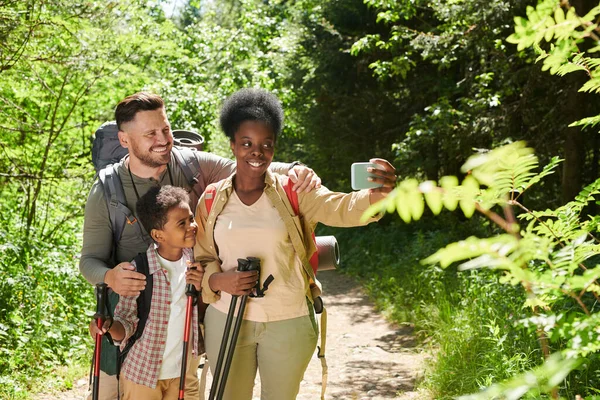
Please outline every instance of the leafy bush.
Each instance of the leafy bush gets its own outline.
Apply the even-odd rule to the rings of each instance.
[[[77,257],[80,247],[80,240],[75,233],[83,222],[76,218],[68,225],[60,238],[51,242],[39,238],[35,231],[29,239],[25,238],[18,232],[23,228],[13,221],[5,221],[0,230],[3,244],[0,248],[0,331],[0,398],[23,397],[36,381],[45,376],[53,367],[76,363],[89,363],[90,340],[87,331],[87,322],[94,303],[93,293],[89,285],[79,274]],[[3,205],[0,211],[2,215],[10,215],[9,208]]]
[[[514,143],[470,158],[462,168],[468,174],[460,185],[457,177],[443,176],[438,183],[430,181],[419,184],[414,180],[405,180],[383,201],[371,207],[371,213],[397,210],[403,221],[419,220],[426,204],[436,215],[444,208],[455,210],[459,205],[464,215],[471,216],[476,210],[491,220],[504,232],[482,238],[474,236],[450,244],[423,260],[424,264],[439,265],[446,268],[460,262],[459,270],[468,271],[487,268],[503,272],[497,283],[489,286],[478,283],[487,297],[495,297],[497,293],[511,293],[499,286],[508,284],[514,292],[510,298],[522,303],[532,314],[520,316],[519,325],[528,329],[531,337],[537,337],[543,358],[548,360],[548,369],[556,375],[548,380],[553,382],[578,364],[569,359],[582,359],[600,350],[600,345],[596,339],[599,314],[597,300],[600,294],[600,266],[595,263],[600,248],[594,235],[600,220],[598,216],[586,216],[583,211],[600,193],[600,179],[585,188],[575,200],[554,210],[536,211],[528,210],[522,203],[521,197],[543,178],[552,172],[559,160],[555,159],[536,174],[538,162],[531,149],[526,148],[523,143]],[[558,390],[547,383],[543,385],[533,382],[526,388],[519,388],[519,393],[550,391],[553,398],[558,398]],[[552,351],[559,351],[567,360],[563,363],[549,358]],[[588,394],[586,383],[576,382],[576,394]],[[493,335],[500,333],[493,317],[490,328]],[[494,398],[494,390],[481,394],[481,398]],[[476,290],[470,294],[470,302],[480,298]],[[524,223],[522,228],[517,223],[517,219]],[[498,321],[507,321],[500,314]],[[517,378],[515,385],[522,384]],[[501,209],[500,215],[494,209]],[[520,212],[517,216],[513,208]]]

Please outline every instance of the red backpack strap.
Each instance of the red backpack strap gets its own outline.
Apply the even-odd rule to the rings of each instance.
[[[205,203],[207,211],[207,215],[210,214],[216,193],[216,189],[214,185],[210,185],[206,188],[205,193]]]
[[[299,204],[298,195],[296,191],[292,190],[293,183],[288,176],[283,185],[284,190],[286,194],[294,212],[296,216],[299,215]],[[309,261],[316,276],[318,266],[318,252],[315,251],[311,257]],[[314,230],[312,233],[312,238],[316,247],[316,240]]]
[[[283,187],[288,199],[290,202],[295,215],[299,215],[299,202],[297,193],[293,189],[292,191],[293,183],[289,177],[287,177],[285,183],[284,181]]]

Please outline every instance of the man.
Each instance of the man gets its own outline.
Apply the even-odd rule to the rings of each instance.
[[[154,186],[172,185],[191,190],[179,165],[172,154],[173,136],[162,99],[158,95],[140,92],[123,99],[116,108],[115,116],[120,144],[129,150],[129,155],[119,163],[117,172],[122,183],[128,209],[135,210],[136,201]],[[134,219],[125,224],[119,243],[114,243],[112,226],[102,184],[98,181],[92,186],[85,209],[83,247],[80,262],[80,272],[92,285],[104,281],[113,292],[109,295],[110,305],[114,308],[118,299],[117,295],[134,296],[144,289],[146,281],[144,275],[135,271],[130,262],[138,253],[145,251],[149,244],[147,234],[140,234],[140,223]],[[196,189],[202,192],[207,185],[228,177],[235,169],[235,162],[206,152],[195,152],[201,171]],[[117,399],[116,361],[117,347],[104,345],[102,349],[101,364],[100,399]],[[320,180],[311,169],[301,165],[273,163],[272,171],[287,174],[295,183],[293,189],[300,192],[320,186]],[[196,356],[193,361],[196,368],[189,368],[190,373],[186,380],[186,397],[191,396],[197,398],[198,384],[196,373],[200,358]]]

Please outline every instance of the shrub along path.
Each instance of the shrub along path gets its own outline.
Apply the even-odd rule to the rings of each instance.
[[[427,395],[414,389],[415,383],[421,371],[425,355],[416,348],[411,328],[407,326],[398,327],[389,323],[378,313],[360,287],[354,280],[335,271],[319,272],[319,279],[322,283],[325,293],[323,297],[328,311],[327,360],[329,367],[329,381],[326,395],[327,399],[361,400],[388,399],[428,399]],[[321,365],[315,354],[301,384],[298,400],[319,400],[321,386]],[[87,379],[83,378],[76,383],[74,389],[66,392],[38,395],[35,400],[58,399],[73,400],[82,398],[86,390]],[[260,385],[258,377],[254,393],[254,399],[260,399]],[[210,387],[210,373],[207,386]]]

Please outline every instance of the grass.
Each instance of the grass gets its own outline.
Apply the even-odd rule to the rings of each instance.
[[[77,387],[80,380],[85,379],[85,385],[87,388],[92,352],[91,347],[88,355],[86,354],[63,365],[57,366],[49,366],[44,369],[44,374],[34,377],[24,375],[15,377],[12,385],[4,387],[0,390],[0,399],[15,400],[50,399],[58,398],[57,394]],[[27,385],[20,385],[16,382],[27,382]]]

